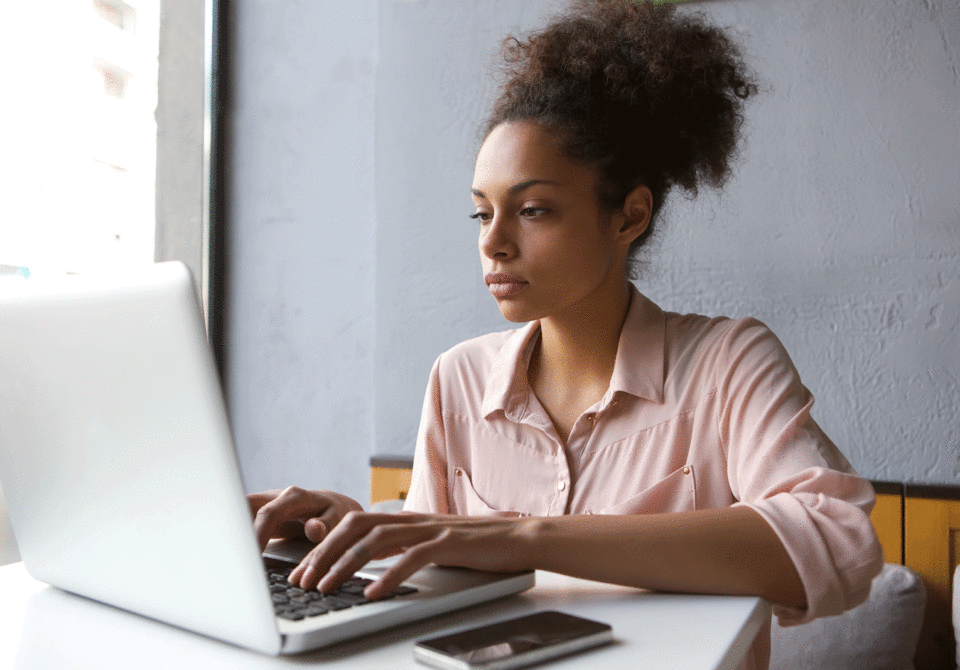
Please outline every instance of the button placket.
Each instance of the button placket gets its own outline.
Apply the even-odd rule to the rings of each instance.
[[[553,498],[551,505],[551,514],[561,514],[565,513],[569,501],[570,491],[570,483],[571,475],[566,455],[561,447],[555,455],[556,489],[557,493]]]

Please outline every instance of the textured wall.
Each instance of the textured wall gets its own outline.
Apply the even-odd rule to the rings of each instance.
[[[291,484],[340,490],[364,501],[370,496],[368,464],[373,432],[373,278],[374,274],[373,101],[376,48],[376,5],[372,2],[298,2],[245,0],[233,3],[231,73],[234,90],[227,124],[230,140],[230,201],[227,349],[229,354],[227,384],[234,430],[248,489],[258,490]]]
[[[776,331],[792,354],[804,380],[818,398],[815,416],[857,467],[870,478],[927,482],[960,481],[960,196],[960,3],[913,0],[861,0],[854,2],[743,2],[717,3],[718,20],[744,29],[758,69],[773,90],[750,110],[748,133],[750,140],[738,179],[718,199],[678,203],[644,288],[664,304],[678,310],[758,316]]]
[[[474,0],[380,0],[380,60],[377,79],[377,167],[376,174],[377,230],[376,305],[377,312],[376,395],[377,400],[376,453],[412,454],[426,382],[432,363],[440,352],[469,337],[506,327],[482,280],[476,243],[477,224],[467,216],[474,210],[469,194],[480,125],[494,84],[487,71],[505,31],[529,29],[542,23],[552,3],[517,0],[478,3]]]
[[[946,483],[960,478],[960,358],[957,353],[960,330],[960,13],[957,0],[849,0],[845,2],[798,0],[743,0],[693,3],[743,32],[752,62],[769,89],[748,111],[747,143],[738,175],[721,195],[706,193],[693,203],[677,194],[638,286],[668,309],[761,318],[779,334],[818,400],[815,416],[863,474],[880,479]],[[482,14],[472,1],[380,1],[380,64],[377,82],[377,453],[411,453],[425,380],[435,355],[461,339],[506,326],[481,283],[469,197],[476,129],[489,99],[488,56],[505,30],[536,25],[555,3],[543,1],[486,2]]]

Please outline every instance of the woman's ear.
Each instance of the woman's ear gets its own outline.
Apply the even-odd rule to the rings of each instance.
[[[643,185],[638,185],[626,196],[620,218],[620,227],[617,235],[628,245],[647,230],[649,226],[652,212],[652,195],[650,189]]]

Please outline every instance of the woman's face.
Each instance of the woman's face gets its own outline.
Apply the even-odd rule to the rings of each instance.
[[[610,295],[623,288],[625,251],[617,236],[616,216],[604,216],[599,209],[596,193],[596,176],[593,169],[570,160],[560,153],[556,134],[534,123],[514,122],[498,125],[485,140],[477,157],[472,193],[480,226],[479,246],[484,278],[504,317],[513,322],[590,313],[589,307],[609,300]]]

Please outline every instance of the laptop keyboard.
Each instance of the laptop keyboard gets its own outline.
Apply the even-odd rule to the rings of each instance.
[[[305,590],[291,585],[287,580],[294,567],[286,564],[269,561],[266,567],[270,590],[276,615],[287,620],[296,621],[373,602],[363,596],[363,589],[374,580],[354,576],[330,594],[323,594],[316,590]],[[416,588],[402,585],[379,600],[384,600],[417,592]]]

